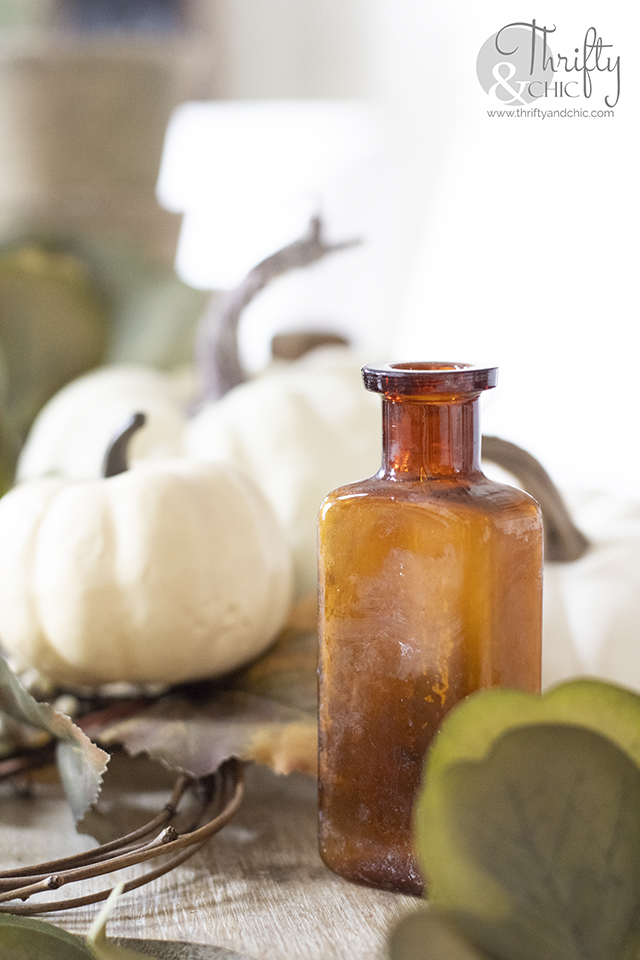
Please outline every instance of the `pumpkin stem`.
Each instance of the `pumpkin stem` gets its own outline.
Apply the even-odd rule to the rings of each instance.
[[[128,445],[132,436],[147,422],[145,413],[138,412],[133,415],[111,441],[108,447],[103,462],[102,475],[105,479],[127,471],[129,465],[127,459]]]
[[[233,387],[249,379],[240,362],[238,344],[238,327],[242,312],[254,298],[269,282],[290,270],[306,267],[331,253],[350,248],[360,243],[358,239],[331,244],[323,239],[323,226],[320,217],[316,215],[312,218],[305,234],[299,239],[271,255],[253,267],[237,287],[225,294],[222,300],[215,301],[204,314],[196,336],[196,364],[200,373],[202,388],[201,403],[220,398]]]
[[[538,502],[542,510],[544,526],[545,561],[570,562],[578,559],[586,553],[590,545],[588,540],[574,524],[559,491],[542,465],[529,453],[515,444],[497,437],[482,436],[482,456],[511,473]]]

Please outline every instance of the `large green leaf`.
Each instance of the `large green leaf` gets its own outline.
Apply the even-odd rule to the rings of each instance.
[[[418,811],[416,823],[419,855],[437,905],[455,914],[459,926],[470,939],[501,960],[617,960],[636,955],[640,925],[640,767],[607,737],[578,725],[545,723],[516,727],[499,736],[483,758],[450,763],[435,784],[427,785],[424,793],[436,791],[440,796],[438,819],[426,817],[424,803]],[[446,857],[434,856],[435,850],[446,850]]]
[[[541,695],[499,688],[481,691],[469,697],[457,708],[449,713],[437,738],[437,749],[433,749],[429,759],[431,773],[455,760],[481,757],[495,738],[508,729],[534,723],[568,723],[587,727],[612,738],[640,765],[640,696],[631,690],[605,681],[585,678],[559,684]]]
[[[543,723],[566,723],[590,729],[609,737],[640,767],[640,697],[631,691],[612,684],[596,680],[582,679],[561,684],[541,696],[498,688],[474,694],[449,713],[428,754],[424,780],[426,787],[418,798],[416,812],[419,824],[438,823],[446,812],[440,781],[449,766],[459,761],[482,758],[500,735],[509,729]],[[448,856],[446,840],[440,832],[430,832],[420,829],[418,835],[422,858],[434,863]],[[433,895],[438,896],[438,878],[430,877],[430,888]]]
[[[72,935],[47,922],[30,918],[12,916],[8,914],[0,914],[0,957],[4,960],[95,960],[95,956],[80,938]]]
[[[108,754],[95,745],[69,717],[55,710],[48,703],[36,701],[21,684],[4,659],[0,655],[0,710],[19,722],[43,731],[57,739],[56,757],[62,782],[75,819],[79,820],[97,797],[101,787],[102,777],[108,763]]]

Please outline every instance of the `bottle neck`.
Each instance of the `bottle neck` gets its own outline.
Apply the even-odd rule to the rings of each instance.
[[[414,397],[395,398],[383,397],[383,460],[379,476],[388,479],[420,480],[471,476],[480,472],[480,444],[479,399],[478,394],[472,398],[439,400]]]

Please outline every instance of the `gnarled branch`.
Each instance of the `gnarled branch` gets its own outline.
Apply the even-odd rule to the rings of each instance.
[[[323,236],[323,225],[319,216],[314,215],[304,236],[263,260],[252,269],[237,287],[224,295],[222,300],[213,303],[203,317],[196,338],[196,362],[201,376],[202,392],[201,402],[218,399],[232,388],[248,379],[240,361],[238,346],[238,326],[243,311],[256,295],[274,279],[293,269],[303,268],[332,253],[347,249],[359,244],[360,240],[350,240],[337,243],[328,243]]]

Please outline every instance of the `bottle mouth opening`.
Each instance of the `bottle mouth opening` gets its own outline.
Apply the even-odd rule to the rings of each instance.
[[[400,363],[392,363],[387,365],[389,369],[393,370],[424,371],[445,371],[467,369],[475,365],[464,363],[425,362],[417,361],[416,362]]]
[[[384,364],[370,364],[361,368],[365,388],[371,391],[390,395],[415,396],[442,394],[450,395],[465,394],[474,394],[496,386],[498,367],[468,363],[425,361],[413,361]]]

